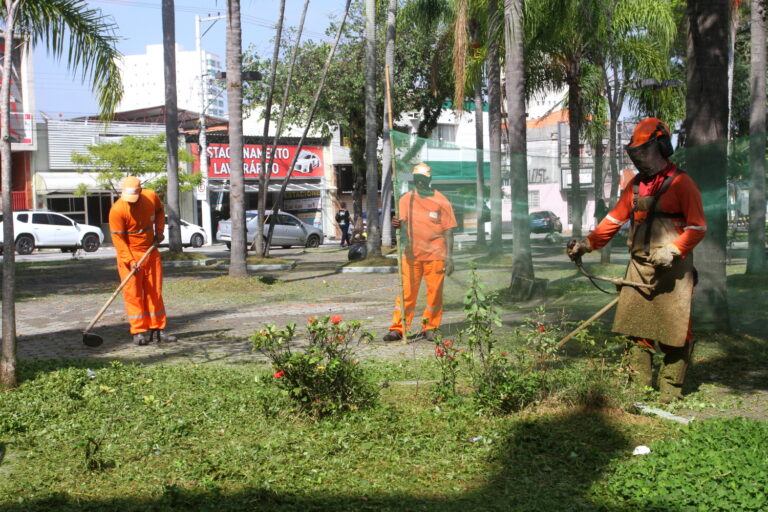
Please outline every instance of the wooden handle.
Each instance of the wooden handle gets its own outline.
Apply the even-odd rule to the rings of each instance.
[[[89,332],[98,321],[120,292],[137,271],[149,255],[157,246],[153,244],[140,259],[136,266],[123,280],[108,300],[95,316],[84,332]]]
[[[559,349],[571,339],[574,335],[588,326],[609,310],[618,303],[619,297],[617,297],[609,303],[587,320],[581,324],[564,338],[556,345],[555,350]]]

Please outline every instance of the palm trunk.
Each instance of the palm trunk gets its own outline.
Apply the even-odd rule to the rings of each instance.
[[[392,208],[393,192],[392,159],[392,146],[389,131],[388,115],[390,115],[388,102],[384,101],[383,129],[382,170],[382,214],[380,218],[382,229],[382,245],[389,247],[393,244],[390,211]],[[385,56],[385,72],[389,73],[391,84],[394,73],[394,59],[397,0],[389,0],[387,15],[387,22]]]
[[[267,141],[269,133],[269,126],[273,101],[279,52],[281,42],[285,8],[285,0],[280,0],[279,15],[273,50],[273,55],[271,64],[270,81],[265,108],[262,151],[262,171],[259,176],[259,192],[258,201],[257,234],[263,234],[269,182],[271,163],[274,153],[274,145],[270,157],[270,165],[267,165]],[[254,240],[256,252],[264,257],[268,256],[269,248],[265,243],[262,236],[256,236]],[[285,101],[282,106],[282,113],[286,110]],[[276,133],[275,140],[275,145],[280,134]]]
[[[578,238],[582,236],[582,218],[583,214],[580,181],[580,134],[582,113],[581,108],[581,89],[578,83],[580,73],[578,63],[572,63],[573,68],[569,81],[569,153],[571,176],[570,199],[572,231],[572,236]]]
[[[0,167],[2,191],[2,205],[5,222],[3,222],[3,259],[2,272],[3,276],[2,317],[2,352],[0,356],[0,386],[7,388],[15,387],[17,383],[16,367],[17,363],[15,300],[15,261],[14,232],[12,218],[13,207],[12,202],[12,163],[10,129],[10,80],[4,79],[0,88],[0,136],[2,140],[0,147]],[[3,68],[2,77],[11,77],[13,38],[16,12],[20,1],[5,0],[6,13],[4,37]]]
[[[486,242],[483,218],[482,220],[485,199],[484,194],[485,183],[484,182],[484,150],[483,115],[483,106],[482,89],[479,83],[475,89],[474,101],[475,109],[475,125],[476,147],[476,203],[477,229],[476,242],[479,247],[486,247]]]
[[[378,206],[379,208],[377,147],[378,141],[376,123],[376,59],[375,36],[375,0],[366,0],[365,4],[366,18],[366,70],[365,93],[366,169],[366,183],[368,222],[367,229],[367,248],[369,257],[376,257],[381,255],[381,235],[379,225]]]
[[[491,214],[491,239],[490,254],[502,254],[502,192],[501,159],[501,84],[500,74],[498,30],[500,19],[498,0],[488,0],[488,17],[489,21],[488,36],[488,55],[487,59],[488,71],[489,134],[490,154],[490,192]]]
[[[694,317],[697,327],[708,330],[727,331],[730,327],[727,299],[725,266],[726,258],[727,208],[726,194],[728,94],[727,71],[729,2],[722,0],[689,0],[688,6],[687,86],[686,103],[686,169],[695,180],[703,196],[707,223],[707,235],[695,250],[695,259],[700,279],[696,290]]]
[[[505,69],[509,142],[509,154],[511,174],[511,196],[512,204],[513,260],[512,283],[521,288],[512,290],[513,295],[520,294],[527,281],[532,280],[534,275],[530,245],[530,231],[528,213],[528,182],[526,152],[526,130],[525,107],[523,23],[523,0],[504,0],[505,36]]]
[[[169,249],[174,252],[182,252],[182,245],[180,225],[180,217],[178,161],[178,124],[175,47],[175,27],[174,0],[162,0],[162,13],[164,60],[165,104],[166,115],[165,122],[167,158],[167,205],[166,210],[168,221],[169,241]]]
[[[749,198],[749,248],[746,273],[751,274],[761,273],[766,271],[765,244],[766,200],[766,185],[765,166],[766,150],[765,146],[766,136],[766,54],[765,0],[751,0],[751,63],[750,74],[751,96],[750,131],[750,156],[751,182]]]
[[[239,0],[228,0],[228,15],[226,56],[227,62],[227,85],[229,124],[230,170],[230,208],[231,230],[231,246],[229,276],[237,278],[247,277],[246,260],[246,234],[243,162],[242,75],[242,38]]]

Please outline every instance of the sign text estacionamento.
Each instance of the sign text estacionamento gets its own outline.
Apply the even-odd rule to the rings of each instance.
[[[292,176],[299,178],[321,178],[324,174],[322,147],[302,147],[293,172]],[[230,152],[228,144],[211,144],[207,147],[208,163],[208,177],[214,179],[230,179]],[[244,175],[246,179],[258,178],[262,171],[262,145],[243,145],[243,165]],[[287,176],[287,171],[296,151],[296,146],[277,146],[269,178],[283,178]],[[190,144],[195,159],[194,166],[195,171],[199,171],[200,166],[199,157],[199,150],[197,144]],[[271,154],[271,146],[267,146],[266,155],[267,164]]]

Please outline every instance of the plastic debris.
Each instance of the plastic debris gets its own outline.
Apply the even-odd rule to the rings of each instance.
[[[675,415],[665,410],[654,407],[652,407],[640,402],[635,402],[634,405],[641,414],[656,416],[665,419],[678,422],[686,425],[693,421],[693,418],[687,418]]]
[[[644,445],[640,445],[636,447],[635,447],[633,451],[633,455],[645,455],[650,453],[651,449],[648,447]]]
[[[90,369],[86,369],[86,373],[89,378],[91,379],[95,379],[96,377],[96,373]]]
[[[480,441],[485,438],[482,436],[478,436],[469,440],[469,442],[474,443]]]

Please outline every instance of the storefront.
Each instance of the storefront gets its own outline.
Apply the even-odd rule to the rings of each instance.
[[[327,142],[323,139],[308,139],[299,151],[289,182],[286,186],[282,209],[295,215],[307,223],[322,229],[326,235],[333,234],[333,211],[332,192],[336,189],[331,168],[327,163]],[[202,226],[209,222],[204,216],[209,215],[212,232],[215,236],[217,221],[229,218],[230,164],[229,144],[226,135],[209,134],[207,148],[207,175],[197,193],[198,214]],[[261,192],[259,181],[262,171],[262,146],[261,137],[246,137],[243,149],[243,168],[245,183],[245,210],[257,210]],[[296,155],[298,139],[293,138],[281,139],[276,147],[266,190],[266,207],[271,210],[278,200],[281,189],[288,175],[288,168]],[[194,159],[192,172],[200,172],[200,153],[196,134],[187,140]],[[267,145],[267,163],[271,156],[271,145]]]

